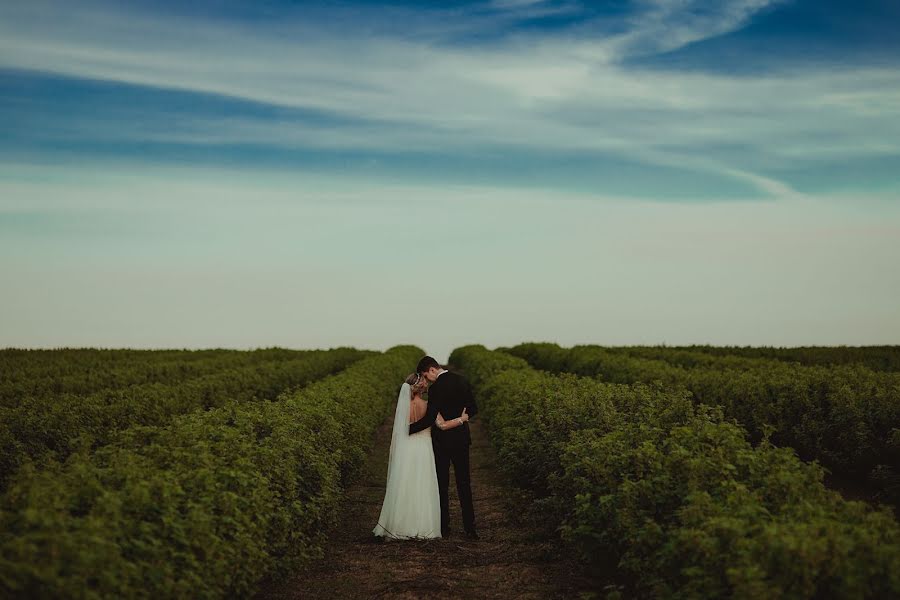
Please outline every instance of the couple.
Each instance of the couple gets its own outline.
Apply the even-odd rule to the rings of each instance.
[[[457,490],[462,510],[464,528],[469,539],[477,539],[470,481],[469,450],[471,439],[467,422],[478,410],[469,383],[461,376],[443,369],[433,357],[425,356],[418,364],[416,373],[409,376],[401,388],[396,409],[389,458],[386,491],[380,516],[373,533],[379,537],[396,539],[448,537],[449,533],[449,511],[448,492],[450,463],[454,465]],[[427,402],[421,397],[427,389],[429,398]]]

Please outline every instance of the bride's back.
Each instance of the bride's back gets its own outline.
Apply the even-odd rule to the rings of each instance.
[[[410,402],[409,422],[414,423],[423,417],[427,411],[427,403],[420,397],[415,397]]]

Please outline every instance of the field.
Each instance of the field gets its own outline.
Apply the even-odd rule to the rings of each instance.
[[[508,348],[460,347],[449,360],[473,385],[482,413],[473,423],[473,486],[482,539],[375,544],[369,534],[381,505],[392,414],[399,384],[425,352],[410,345],[379,352],[343,348],[328,350],[1,350],[0,368],[0,596],[39,598],[317,598],[321,597],[900,598],[900,347],[805,348],[578,346],[532,343]]]

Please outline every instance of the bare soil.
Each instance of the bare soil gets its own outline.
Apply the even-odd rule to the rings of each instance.
[[[325,558],[305,570],[279,582],[265,584],[257,599],[273,600],[355,598],[476,598],[483,599],[520,598],[574,598],[591,589],[591,583],[578,576],[576,567],[559,552],[558,544],[532,533],[533,529],[519,519],[523,502],[498,471],[495,456],[481,423],[473,422],[471,456],[473,493],[479,541],[468,540],[462,532],[462,521],[452,472],[450,489],[451,535],[447,539],[422,541],[378,541],[372,534],[384,497],[391,428],[388,420],[376,433],[376,442],[360,477],[346,495],[341,523],[330,532]]]

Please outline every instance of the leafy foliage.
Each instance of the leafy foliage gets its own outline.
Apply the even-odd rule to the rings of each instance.
[[[754,447],[743,428],[725,418],[722,408],[695,403],[686,389],[654,383],[612,384],[569,374],[555,375],[526,368],[517,358],[476,345],[455,350],[450,361],[465,370],[474,384],[501,463],[516,483],[532,493],[535,504],[594,575],[613,579],[619,588],[611,594],[653,598],[886,598],[900,595],[900,528],[889,510],[847,501],[824,486],[822,467],[802,462],[790,448],[775,448],[766,438]]]
[[[257,399],[271,400],[284,391],[304,385],[338,371],[370,354],[350,347],[324,351],[279,351],[277,356],[270,350],[248,353],[238,361],[229,350],[224,352],[217,369],[207,363],[216,359],[185,360],[181,371],[168,358],[151,369],[146,365],[122,366],[116,369],[101,361],[103,377],[97,378],[90,369],[78,375],[68,371],[69,357],[65,353],[59,357],[60,369],[68,373],[63,379],[60,388],[89,390],[88,381],[102,382],[98,391],[83,395],[45,390],[45,395],[25,396],[14,406],[0,407],[0,490],[25,461],[34,461],[41,464],[49,460],[63,460],[78,448],[95,448],[112,442],[121,430],[137,425],[165,425],[175,416],[197,410],[206,410],[233,402],[245,402]],[[117,382],[133,382],[154,373],[153,381],[119,388],[103,386]],[[167,381],[156,381],[156,377],[173,372],[180,374]],[[109,358],[112,365],[123,361]],[[86,350],[89,357],[94,351]]]
[[[302,351],[274,347],[249,351],[218,349],[196,350],[156,350],[68,348],[50,350],[9,348],[0,350],[0,406],[15,407],[25,398],[55,397],[63,394],[86,395],[109,389],[121,389],[151,383],[172,384],[205,375],[267,363],[299,359],[306,355],[321,351]]]
[[[759,441],[771,430],[771,443],[793,447],[804,460],[816,460],[842,478],[869,486],[880,501],[900,507],[900,373],[873,371],[862,365],[808,366],[771,359],[713,355],[677,349],[650,348],[645,350],[582,346],[566,349],[554,344],[523,344],[507,350],[511,354],[525,359],[534,367],[554,372],[569,372],[617,383],[658,382],[669,387],[683,387],[691,392],[696,402],[721,407],[726,415],[735,419],[749,431],[754,441]]]
[[[340,373],[266,402],[228,401],[207,411],[196,411],[174,417],[164,426],[139,426],[126,429],[116,441],[91,453],[79,449],[64,462],[50,462],[41,470],[27,462],[0,500],[0,597],[174,597],[213,598],[250,595],[263,575],[282,573],[322,554],[322,531],[335,519],[339,496],[366,454],[375,427],[386,417],[404,377],[423,351],[406,345],[361,360]]]
[[[695,355],[701,353],[717,357],[737,357],[773,359],[810,365],[825,365],[858,364],[876,371],[900,371],[900,346],[838,346],[830,347],[814,346],[792,347],[750,346],[723,346],[693,345],[691,346],[644,346],[622,347],[625,351],[634,352],[645,357],[654,358],[653,353],[660,352],[669,355],[674,352],[681,351]]]

